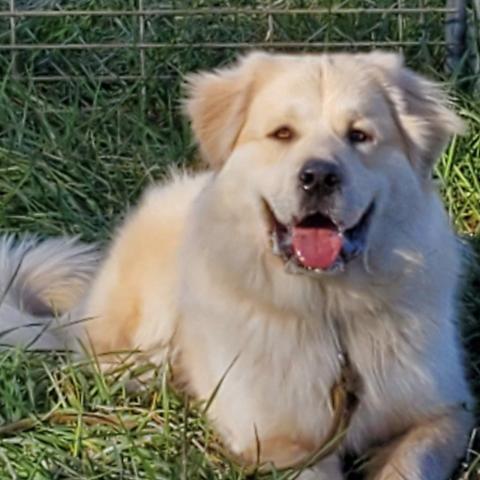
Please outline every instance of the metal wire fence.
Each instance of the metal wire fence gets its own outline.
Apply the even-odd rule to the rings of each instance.
[[[328,0],[322,1],[300,0],[196,0],[192,1],[116,0],[0,0],[0,74],[38,82],[74,81],[84,77],[101,82],[146,80],[177,76],[187,70],[215,65],[230,59],[241,49],[311,50],[354,49],[378,47],[402,50],[412,63],[439,69],[448,64],[452,69],[460,62],[465,49],[465,22],[466,6],[464,1],[424,0]]]

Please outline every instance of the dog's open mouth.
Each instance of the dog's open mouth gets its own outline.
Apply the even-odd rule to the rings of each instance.
[[[346,264],[365,251],[366,245],[367,233],[375,206],[373,200],[359,220],[354,226],[348,229],[342,229],[328,216],[319,212],[305,216],[300,221],[285,225],[278,221],[269,205],[265,202],[267,213],[269,220],[273,253],[285,260],[287,270],[296,273],[304,271],[316,273],[341,271],[345,268]]]

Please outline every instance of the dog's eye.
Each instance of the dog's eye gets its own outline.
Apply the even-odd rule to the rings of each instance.
[[[284,125],[276,129],[271,133],[268,136],[271,138],[282,141],[287,141],[291,140],[295,137],[295,133],[293,129],[286,125]]]
[[[370,140],[371,140],[371,136],[367,133],[362,130],[358,129],[350,129],[348,132],[347,137],[349,142],[353,144],[357,144],[366,142]]]

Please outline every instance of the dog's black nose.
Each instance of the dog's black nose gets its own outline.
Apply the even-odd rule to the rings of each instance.
[[[303,166],[298,174],[298,178],[300,186],[306,192],[326,195],[330,195],[335,191],[340,189],[342,182],[342,175],[339,166],[331,162],[317,159],[313,159],[307,161]]]

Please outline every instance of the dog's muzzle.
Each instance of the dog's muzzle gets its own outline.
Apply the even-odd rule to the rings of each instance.
[[[344,229],[340,226],[329,216],[319,211],[311,213],[300,220],[285,224],[279,222],[268,203],[264,201],[269,223],[272,252],[283,259],[288,273],[333,273],[343,271],[348,263],[360,255],[365,251],[367,243],[367,236],[372,217],[375,210],[375,204],[373,200],[363,213],[357,223],[348,229]]]

